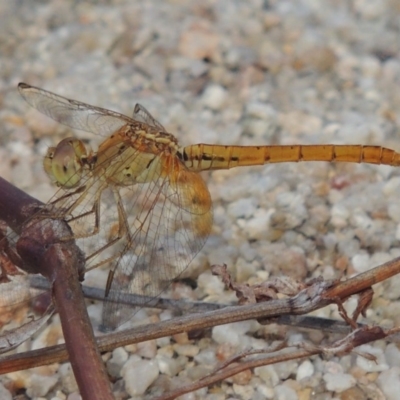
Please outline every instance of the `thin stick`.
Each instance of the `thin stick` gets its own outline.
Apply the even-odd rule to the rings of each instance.
[[[370,287],[371,282],[376,283],[400,273],[400,257],[343,282],[317,282],[312,286],[299,292],[296,296],[285,299],[273,300],[261,303],[239,306],[227,307],[220,310],[211,311],[199,314],[194,314],[172,319],[155,324],[147,325],[111,334],[97,338],[98,346],[101,352],[106,352],[122,346],[199,329],[205,329],[218,325],[252,319],[263,319],[279,317],[287,315],[301,315],[348,298],[350,294],[356,294]],[[67,354],[64,345],[58,345],[25,353],[17,354],[6,357],[0,359],[0,374],[66,360]],[[352,286],[353,293],[349,293]]]
[[[30,272],[40,273],[52,283],[52,289],[53,299],[59,313],[69,357],[82,398],[86,400],[109,400],[113,398],[105,368],[96,345],[79,280],[83,257],[82,253],[73,241],[61,241],[60,238],[68,236],[71,231],[66,222],[58,220],[42,219],[33,219],[23,226],[20,238],[17,245],[18,252]],[[0,177],[0,218],[6,221],[13,229],[17,229],[27,218],[33,214],[35,209],[40,203],[4,180]]]

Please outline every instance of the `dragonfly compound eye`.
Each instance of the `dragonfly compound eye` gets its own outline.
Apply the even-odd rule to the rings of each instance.
[[[83,161],[87,156],[87,151],[82,141],[72,138],[66,138],[59,143],[56,147],[49,148],[44,161],[44,168],[49,177],[58,185],[67,189],[72,188],[79,184],[82,176],[82,169]]]

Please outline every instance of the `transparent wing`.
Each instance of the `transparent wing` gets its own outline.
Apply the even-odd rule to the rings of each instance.
[[[110,287],[109,295],[103,308],[103,324],[106,329],[114,329],[130,318],[138,308],[122,304],[125,294],[139,294],[153,298],[161,294],[187,266],[203,246],[209,234],[212,224],[211,199],[205,183],[199,174],[188,171],[175,156],[159,154],[150,164],[147,157],[143,158],[142,152],[128,147],[114,158],[104,160],[99,165],[99,157],[95,169],[85,169],[80,179],[80,185],[71,189],[59,191],[53,201],[47,204],[40,213],[56,218],[65,218],[71,227],[74,236],[87,257],[86,267],[90,269],[96,267],[109,265],[114,272]],[[109,185],[105,180],[96,175],[96,171],[106,170],[110,173],[118,175],[129,164],[132,171],[149,171],[147,178],[141,174],[145,183],[140,183],[124,188]],[[143,305],[149,301],[144,298]],[[121,226],[129,228],[120,230]]]
[[[110,264],[113,272],[107,286],[108,296],[103,308],[103,323],[106,328],[113,329],[129,319],[136,310],[121,303],[126,293],[154,297],[160,295],[187,266],[204,245],[212,226],[212,216],[210,194],[201,176],[186,169],[176,157],[167,152],[151,156],[128,145],[123,152],[119,146],[114,153],[108,146],[103,146],[111,157],[96,157],[91,168],[84,170],[77,187],[59,192],[54,199],[41,212],[55,218],[66,218],[71,226],[74,235],[87,257],[87,267],[92,268]],[[107,110],[64,98],[43,90],[20,83],[19,90],[26,101],[41,112],[70,127],[107,135],[128,123],[139,121],[147,124],[149,128],[166,131],[140,104],[135,107],[135,120]],[[114,177],[129,179],[132,175],[132,186],[122,188],[112,183]],[[136,183],[134,176],[140,176],[141,183]],[[131,176],[124,170],[129,167]]]
[[[210,195],[204,181],[200,175],[188,171],[182,168],[175,173],[162,175],[147,185],[142,185],[133,206],[126,209],[129,219],[132,236],[122,249],[120,258],[115,262],[112,268],[112,279],[108,296],[103,306],[103,329],[112,330],[131,318],[136,310],[129,306],[122,304],[125,294],[137,294],[154,298],[167,289],[171,282],[183,272],[195,256],[202,248],[210,232],[212,224],[212,215]],[[143,306],[148,302],[148,297],[143,299]]]
[[[105,136],[109,135],[125,125],[134,122],[131,118],[119,113],[98,107],[93,106],[74,100],[68,99],[45,90],[22,83],[17,86],[21,96],[34,108],[58,122],[74,129],[82,130]]]
[[[153,127],[157,130],[161,131],[162,132],[166,132],[166,131],[163,125],[156,120],[145,107],[138,103],[134,106],[133,119],[144,123]]]

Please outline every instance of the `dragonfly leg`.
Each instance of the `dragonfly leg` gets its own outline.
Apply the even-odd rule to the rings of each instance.
[[[86,258],[86,262],[93,258],[102,252],[109,247],[113,246],[116,243],[125,237],[127,238],[129,244],[132,242],[132,236],[128,222],[127,217],[123,203],[118,190],[113,190],[117,205],[118,215],[118,233],[116,237],[90,255]],[[86,272],[91,270],[107,263],[121,256],[121,253],[117,253],[117,254],[99,262],[87,269]],[[98,220],[100,217],[98,214]],[[129,248],[130,246],[126,247]]]
[[[47,204],[40,207],[41,215],[46,218],[60,218],[60,214],[63,215],[68,215],[71,211],[71,207],[69,208],[56,205],[65,201],[72,197],[85,191],[87,185],[83,185],[77,189],[72,192],[64,194],[64,195],[54,200]]]
[[[100,229],[100,195],[94,202],[92,209],[79,215],[78,215],[67,220],[67,223],[73,222],[86,217],[92,214],[94,214],[95,222],[93,230],[91,232],[83,233],[78,233],[73,236],[76,239],[80,239],[89,237],[94,236],[98,234]]]
[[[72,235],[68,237],[62,238],[62,241],[66,241],[76,239],[82,239],[94,236],[99,233],[100,227],[100,201],[102,192],[104,188],[100,187],[97,191],[95,197],[91,210],[82,213],[78,215],[72,217],[66,220],[67,224],[84,218],[94,213],[95,222],[94,227],[92,231],[88,232],[81,233],[77,232]],[[70,207],[63,210],[64,215],[71,215],[74,210],[86,197],[87,193],[83,193]]]

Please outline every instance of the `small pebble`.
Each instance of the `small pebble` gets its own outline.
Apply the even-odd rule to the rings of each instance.
[[[71,366],[68,362],[67,364],[62,364],[58,370],[59,374],[61,378],[62,386],[63,390],[68,393],[72,393],[78,391],[78,386]]]
[[[158,363],[153,360],[143,360],[136,356],[131,356],[131,358],[126,362],[121,371],[121,375],[124,379],[125,385],[126,390],[130,396],[134,396],[143,395],[146,391],[149,386],[155,381],[159,374]]]
[[[254,214],[256,210],[257,203],[256,203],[255,199],[251,198],[242,198],[229,204],[227,211],[228,215],[233,218],[248,218]]]
[[[218,85],[211,85],[213,86],[208,86],[203,94],[202,98],[202,102],[204,106],[209,108],[214,111],[220,110],[224,104],[227,98],[227,94],[226,90],[222,87]]]
[[[343,373],[327,373],[323,375],[323,380],[325,381],[327,390],[339,393],[344,391],[352,387],[356,384],[356,380],[352,375]]]
[[[253,397],[254,393],[254,389],[252,386],[246,385],[233,384],[233,389],[234,393],[242,399],[245,400],[251,400]]]
[[[300,364],[297,370],[296,379],[298,381],[313,375],[314,371],[314,366],[308,359]]]
[[[222,344],[227,343],[233,346],[240,346],[242,336],[251,329],[252,321],[243,321],[241,322],[233,323],[224,325],[216,326],[212,329],[212,338],[218,343]]]
[[[122,367],[128,359],[128,354],[124,348],[120,347],[112,351],[112,357],[106,362],[108,372],[113,376],[115,377],[119,376]]]
[[[361,345],[357,350],[362,353],[366,353],[368,355],[372,355],[376,360],[370,360],[365,357],[358,355],[356,360],[356,364],[367,372],[378,372],[387,370],[389,367],[386,360],[383,352],[380,348],[369,345]]]
[[[385,350],[385,358],[390,368],[393,367],[400,366],[400,351],[396,344],[394,343],[389,343]]]
[[[142,342],[137,344],[137,350],[136,354],[144,358],[150,359],[154,358],[157,353],[157,345],[155,340],[149,340],[151,341]]]
[[[173,346],[175,352],[180,355],[188,357],[193,357],[197,355],[199,351],[199,350],[198,346],[189,344],[183,345],[181,345],[177,344]]]
[[[187,357],[184,357],[172,358],[160,355],[157,355],[156,359],[159,367],[160,373],[165,374],[172,377],[172,376],[176,376],[182,369],[184,369],[188,360]]]
[[[279,382],[279,377],[274,367],[275,366],[270,365],[268,366],[263,366],[255,368],[254,372],[256,376],[259,376],[269,387],[273,387],[277,385]]]
[[[32,374],[30,378],[30,382],[29,387],[27,390],[27,395],[31,397],[37,397],[44,396],[57,384],[58,378],[56,375],[48,376],[44,376],[36,374]]]
[[[396,400],[399,398],[400,376],[400,366],[395,366],[381,373],[377,379],[377,383],[380,388],[385,395],[385,399],[390,400]]]
[[[370,269],[370,258],[368,254],[362,253],[364,254],[357,254],[352,257],[351,262],[353,267],[355,271],[359,273],[364,272]]]
[[[286,385],[279,385],[274,388],[275,396],[276,399],[294,400],[298,400],[298,397],[296,391]]]
[[[0,398],[3,400],[12,400],[12,396],[9,390],[6,389],[3,384],[0,383]]]
[[[249,238],[254,240],[257,239],[259,240],[267,237],[269,229],[270,220],[275,210],[272,209],[270,210],[259,209],[254,212],[254,216],[246,222],[245,229]]]

